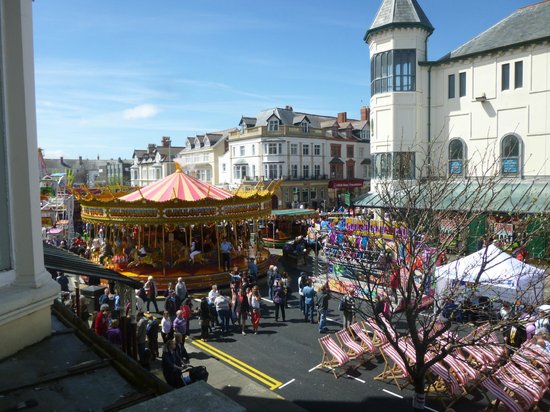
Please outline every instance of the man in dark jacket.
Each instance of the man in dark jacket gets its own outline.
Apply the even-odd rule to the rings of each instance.
[[[319,314],[319,333],[324,333],[329,331],[326,325],[326,320],[328,309],[328,304],[331,297],[330,292],[325,284],[321,288],[319,295],[317,297],[317,307]]]

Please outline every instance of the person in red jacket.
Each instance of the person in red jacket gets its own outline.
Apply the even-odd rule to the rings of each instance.
[[[399,288],[400,276],[400,270],[398,266],[394,266],[391,276],[389,285],[391,290],[391,293],[395,300],[396,305],[398,303],[398,299],[397,290]]]
[[[108,304],[104,304],[100,306],[100,311],[96,317],[94,327],[95,332],[99,336],[106,337],[107,332],[109,325],[110,310]]]

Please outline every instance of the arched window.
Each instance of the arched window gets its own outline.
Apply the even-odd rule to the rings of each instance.
[[[518,176],[520,173],[520,147],[521,143],[518,137],[514,135],[507,135],[502,139],[501,146],[501,160],[502,164],[501,171],[503,175],[510,176]]]
[[[461,140],[457,139],[453,139],[449,144],[449,175],[462,175],[464,172],[464,144]]]

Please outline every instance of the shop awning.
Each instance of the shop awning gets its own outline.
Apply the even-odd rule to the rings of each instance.
[[[397,191],[392,194],[390,202],[387,196],[372,192],[359,197],[353,201],[353,205],[357,207],[388,208],[411,208],[420,209],[429,208],[435,210],[469,210],[479,212],[498,212],[518,214],[529,214],[550,212],[550,182],[537,182],[533,181],[486,183],[480,182],[459,182],[451,183],[443,181],[430,183],[431,187],[422,185],[414,189],[416,193],[411,192]],[[434,187],[438,184],[442,185],[441,188]]]
[[[73,253],[46,243],[43,243],[45,267],[50,270],[60,271],[77,275],[81,275],[92,276],[125,284],[135,289],[139,289],[143,286],[141,282],[125,276],[117,272],[92,262]]]
[[[364,179],[348,179],[346,180],[329,180],[328,185],[329,188],[336,189],[354,188],[363,187],[364,183]]]
[[[318,217],[318,212],[313,209],[276,209],[272,211],[272,218],[279,219],[299,219],[314,218]]]

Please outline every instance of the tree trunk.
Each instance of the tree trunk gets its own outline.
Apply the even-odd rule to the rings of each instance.
[[[414,389],[415,393],[414,392],[412,403],[413,411],[423,411],[425,407],[425,383],[424,374],[421,376],[416,376],[413,381],[414,385]]]

